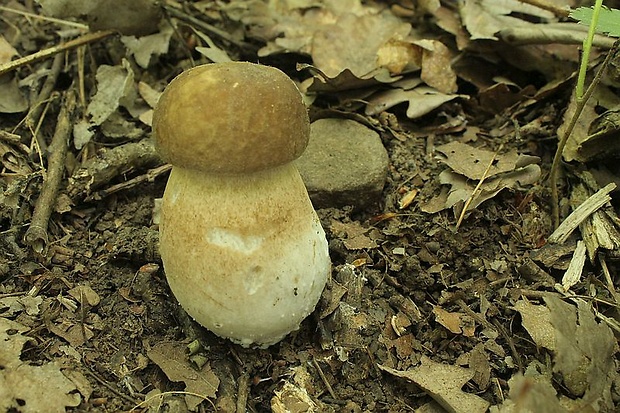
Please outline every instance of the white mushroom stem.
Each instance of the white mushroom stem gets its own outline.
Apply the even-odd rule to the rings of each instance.
[[[324,232],[309,199],[300,175],[293,164],[289,164],[249,174],[226,174],[208,173],[174,166],[164,194],[162,206],[160,249],[170,287],[182,306],[195,320],[215,333],[246,346],[253,343],[264,347],[278,342],[288,333],[298,328],[302,320],[312,312],[319,299],[331,266]]]

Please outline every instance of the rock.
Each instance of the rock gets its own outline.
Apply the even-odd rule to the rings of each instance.
[[[312,123],[308,147],[296,163],[315,208],[341,207],[349,205],[359,209],[369,206],[379,198],[384,185],[388,169],[388,154],[376,132],[353,120],[332,118],[318,120]]]

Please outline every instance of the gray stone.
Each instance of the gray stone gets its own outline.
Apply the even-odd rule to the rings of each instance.
[[[341,207],[349,205],[355,208],[363,208],[378,200],[385,183],[388,169],[388,154],[376,132],[355,121],[346,119],[321,119],[312,123],[309,143],[306,150],[296,163],[315,208]]]

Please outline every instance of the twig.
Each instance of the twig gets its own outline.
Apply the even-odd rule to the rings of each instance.
[[[50,98],[63,65],[64,57],[62,54],[57,54],[54,59],[49,73],[44,83],[33,107],[26,116],[25,123],[26,127],[30,129],[33,134],[33,138],[35,138],[41,151],[44,152],[47,148],[45,139],[40,136],[38,127],[35,128],[36,120],[39,119],[42,113],[44,103]]]
[[[314,359],[313,357],[312,362],[325,386],[330,395],[333,399],[337,399],[337,398],[333,389],[331,385],[327,379],[319,364],[318,363],[315,358]]]
[[[567,7],[563,8],[559,7],[552,3],[544,0],[519,0],[523,3],[529,4],[551,12],[560,17],[566,17],[569,15],[569,11]]]
[[[51,98],[44,102],[43,109],[35,128],[32,132],[32,136],[38,136],[40,130],[45,119],[50,106],[53,100],[57,99],[61,95],[57,92],[52,92]],[[31,148],[34,147],[37,152],[40,165],[42,170],[44,167],[43,163],[44,157],[44,148],[48,147],[44,139],[40,139],[44,144],[43,149],[40,145],[40,141],[37,139],[31,139]]]
[[[48,21],[57,24],[64,25],[81,29],[88,29],[88,26],[84,24],[65,20],[60,19],[46,16],[39,15],[19,10],[18,10],[3,6],[0,6],[0,11],[3,11],[20,15],[44,21]]]
[[[522,372],[524,371],[524,367],[522,359],[520,354],[517,350],[514,342],[511,337],[503,327],[498,320],[494,320],[493,324],[496,328],[496,329],[508,344],[514,360],[519,368],[519,371]]]
[[[238,378],[238,385],[236,407],[236,413],[246,413],[247,409],[247,401],[249,393],[249,383],[250,379],[247,370]]]
[[[498,36],[503,40],[513,45],[546,44],[581,44],[587,35],[587,31],[581,30],[581,26],[576,23],[558,23],[556,24],[539,24],[532,27],[508,27],[499,31]],[[599,47],[603,49],[610,49],[613,45],[615,39],[602,35],[596,35],[593,39],[593,46]]]
[[[107,388],[109,390],[116,395],[122,398],[128,402],[134,405],[140,406],[147,401],[140,403],[138,401],[114,388],[112,385],[89,369],[85,369],[84,371],[93,378],[100,384]],[[203,396],[198,396],[201,397]]]
[[[93,193],[85,198],[86,203],[87,202],[99,200],[118,192],[132,188],[144,182],[152,182],[155,178],[168,172],[172,169],[172,164],[165,164],[163,165],[149,170],[144,174],[123,182]]]
[[[486,328],[497,332],[497,329],[492,323],[485,319],[482,315],[477,313],[470,308],[461,297],[455,301],[464,312]]]
[[[201,29],[219,37],[244,50],[253,49],[251,45],[235,39],[228,33],[216,27],[196,18],[168,5],[163,5],[164,9],[172,16],[184,21]]]
[[[604,254],[599,254],[598,256],[599,260],[604,277],[606,286],[615,302],[616,306],[620,303],[620,299],[614,285]]]
[[[68,142],[72,131],[74,114],[76,105],[76,99],[75,92],[70,88],[65,94],[62,106],[59,114],[55,132],[49,147],[49,152],[47,170],[40,194],[37,200],[34,210],[30,226],[26,232],[23,240],[37,253],[42,253],[46,247],[48,242],[48,236],[47,232],[48,222],[51,215],[59,188],[62,181],[66,155],[68,148]]]
[[[103,39],[112,35],[116,32],[113,31],[101,31],[93,33],[89,33],[83,36],[61,44],[32,54],[0,65],[0,75],[4,74],[25,65],[27,65],[54,55],[59,53],[85,44],[94,42]]]
[[[561,137],[556,150],[550,172],[550,178],[552,215],[554,228],[558,228],[560,222],[559,215],[559,199],[557,183],[560,164],[565,146],[587,102],[593,93],[601,78],[605,70],[618,49],[620,43],[620,39],[615,41],[613,47],[608,51],[606,56],[595,76],[593,80],[587,89],[582,99],[578,99],[574,114],[572,116],[564,136]]]

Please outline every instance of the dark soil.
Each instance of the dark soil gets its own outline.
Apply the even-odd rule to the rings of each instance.
[[[266,349],[244,349],[199,327],[185,315],[168,288],[157,249],[158,227],[152,222],[156,199],[162,197],[167,173],[96,200],[77,197],[65,209],[57,205],[49,221],[47,246],[41,254],[23,241],[43,181],[39,159],[27,129],[18,127],[23,115],[0,115],[2,131],[18,131],[26,150],[14,152],[32,171],[18,176],[7,170],[0,178],[5,194],[0,203],[0,298],[30,296],[43,298],[38,311],[13,313],[0,306],[0,317],[8,317],[30,328],[21,360],[38,365],[53,361],[64,371],[78,372],[85,381],[80,405],[68,410],[78,412],[145,410],[139,405],[150,391],[183,391],[184,382],[171,380],[148,352],[166,341],[186,345],[197,339],[206,365],[220,381],[215,396],[199,405],[198,411],[240,412],[236,404],[247,396],[247,412],[270,412],[273,396],[296,377],[320,407],[319,411],[350,412],[412,412],[432,399],[413,383],[380,370],[382,366],[404,371],[414,367],[426,356],[436,362],[473,369],[477,373],[462,389],[498,406],[508,394],[508,380],[536,359],[545,362],[545,358],[522,326],[520,314],[512,307],[523,295],[535,300],[561,278],[563,271],[531,261],[530,252],[544,245],[550,231],[549,194],[545,182],[519,190],[505,190],[470,213],[456,231],[457,217],[451,209],[430,215],[418,207],[442,191],[437,176],[446,166],[437,159],[434,147],[463,137],[463,129],[441,128],[456,116],[464,117],[467,127],[478,127],[474,145],[493,151],[512,149],[542,158],[543,177],[547,176],[556,141],[536,134],[518,135],[512,120],[520,124],[543,116],[558,125],[571,89],[565,89],[528,108],[527,116],[508,111],[499,115],[484,112],[472,102],[449,103],[412,124],[399,106],[392,110],[398,138],[385,127],[377,127],[390,156],[390,168],[383,195],[372,208],[357,210],[350,208],[318,210],[329,242],[333,276],[315,313],[283,341]],[[173,39],[170,52],[139,75],[163,84],[188,64],[181,44]],[[98,133],[81,151],[70,145],[60,195],[66,194],[71,173],[103,148],[113,148],[128,141],[111,142]],[[89,90],[96,80],[89,65],[118,64],[120,47],[114,37],[92,45],[88,52],[85,80]],[[70,53],[54,90],[62,94],[78,79],[76,53]],[[55,40],[51,26],[43,26],[43,37],[25,28],[22,54],[30,54],[28,42],[40,43],[40,48],[53,46]],[[104,183],[103,189],[145,174],[151,166],[130,166]],[[40,134],[49,142],[53,134],[61,100],[52,101]],[[89,286],[100,299],[94,306],[68,292],[76,286]],[[460,315],[460,332],[451,331],[438,320],[438,310]],[[182,394],[165,398],[163,411],[184,411]],[[367,245],[363,248],[352,247],[347,227],[355,225]],[[275,64],[294,76],[295,55],[285,55]],[[585,293],[596,272],[587,265],[577,290]],[[398,200],[412,188],[420,193],[407,208],[399,209]],[[45,63],[35,63],[16,72],[23,79]],[[323,110],[334,104],[329,97],[319,97],[314,107]],[[147,138],[150,128],[132,120]],[[12,185],[18,185],[17,196],[9,197]],[[122,108],[122,117],[132,119]],[[613,275],[617,264],[610,263]],[[65,298],[77,305],[66,305]]]

